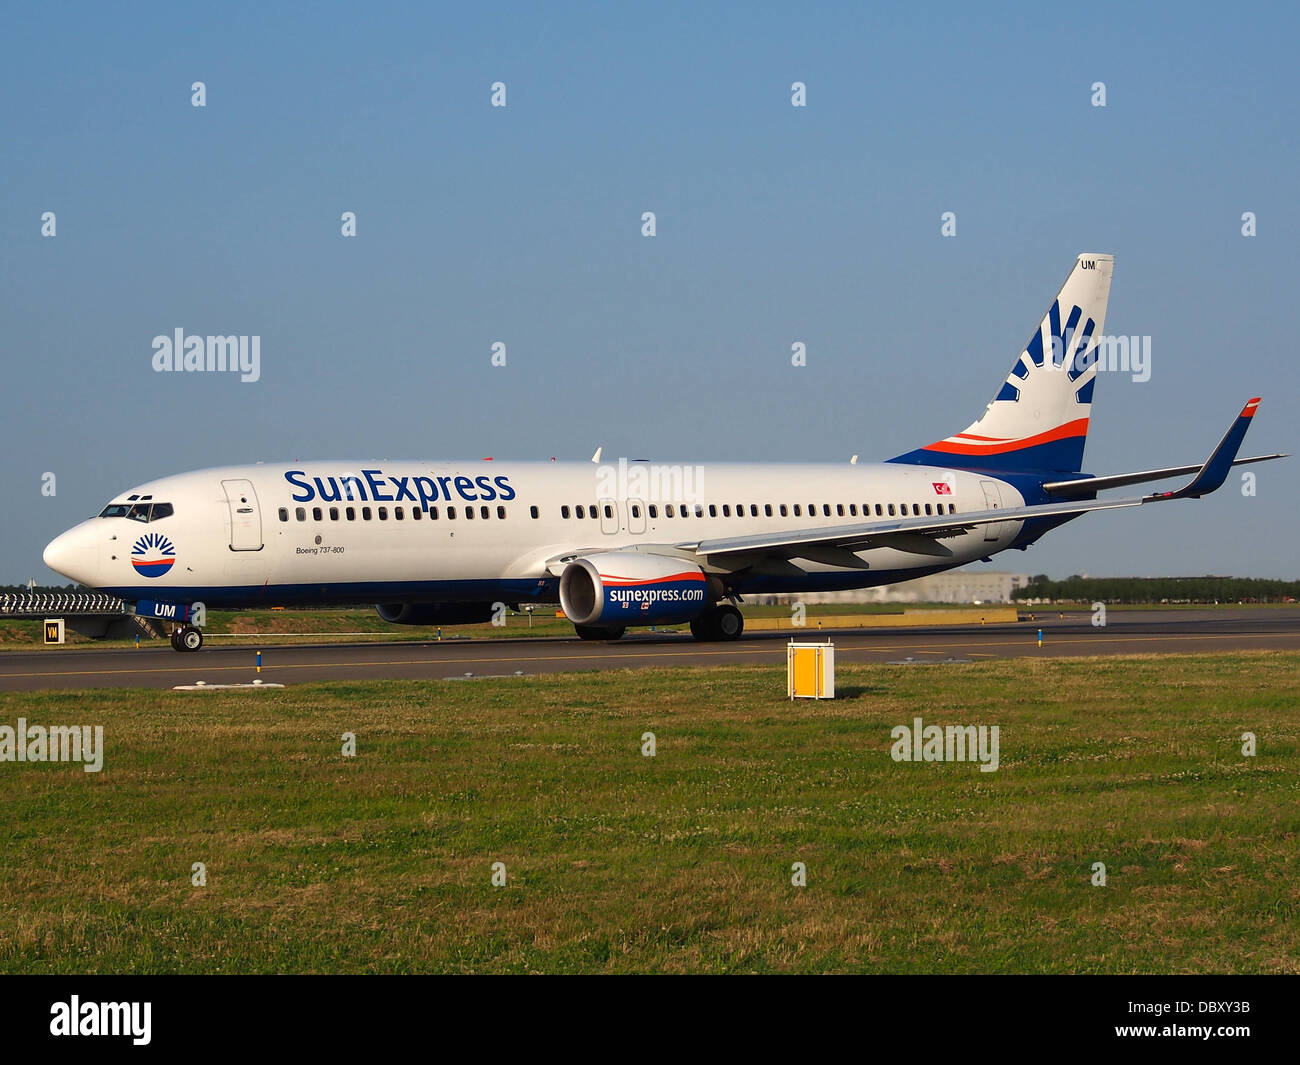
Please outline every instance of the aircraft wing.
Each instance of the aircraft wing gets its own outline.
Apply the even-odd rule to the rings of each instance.
[[[1071,501],[1015,508],[1005,508],[929,517],[916,517],[705,540],[672,545],[678,551],[689,551],[717,562],[729,556],[776,553],[789,557],[801,557],[848,567],[865,566],[853,553],[872,547],[891,547],[939,556],[952,553],[940,542],[982,525],[1044,517],[1073,516],[1097,510],[1119,509],[1210,494],[1225,482],[1260,400],[1256,397],[1247,402],[1209,458],[1198,467],[1178,468],[1195,474],[1192,480],[1176,491],[1123,499]]]
[[[1164,479],[1196,472],[1201,468],[1197,465],[1189,465],[1098,477],[1083,476],[1071,480],[1045,483],[1043,487],[1051,496],[1075,496],[1090,495],[1103,490]],[[1233,467],[1288,457],[1286,452],[1237,459],[1232,462]]]
[[[1257,396],[1246,404],[1208,459],[1199,466],[1175,467],[1176,472],[1195,472],[1195,476],[1176,491],[1119,499],[1066,501],[1046,504],[919,517],[899,517],[886,520],[652,545],[640,545],[623,549],[697,560],[707,571],[722,572],[753,564],[756,556],[802,558],[848,568],[867,568],[856,552],[883,546],[942,558],[953,553],[941,542],[985,525],[1047,517],[1070,517],[1095,511],[1129,508],[1146,504],[1207,495],[1221,487],[1233,466],[1240,463],[1235,458],[1260,400]],[[584,552],[569,552],[546,561],[548,570],[557,575],[568,561]],[[1089,485],[1089,493],[1106,485],[1097,482],[1121,480],[1107,477],[1077,483]],[[1241,462],[1262,461],[1280,455],[1248,459]],[[1170,476],[1175,471],[1149,471]]]
[[[743,553],[779,551],[793,557],[806,557],[800,550],[805,548],[832,547],[854,552],[872,547],[896,547],[921,553],[947,554],[946,550],[924,550],[923,541],[939,542],[983,525],[1048,516],[1071,516],[1091,511],[1125,508],[1152,501],[1152,497],[1115,500],[1067,502],[1026,507],[1008,508],[925,517],[912,517],[796,531],[787,531],[678,543],[675,547],[711,557]]]

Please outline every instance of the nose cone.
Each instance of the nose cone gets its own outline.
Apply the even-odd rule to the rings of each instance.
[[[76,582],[90,586],[94,586],[94,548],[84,526],[78,526],[57,537],[47,545],[43,553],[43,561],[50,569]]]

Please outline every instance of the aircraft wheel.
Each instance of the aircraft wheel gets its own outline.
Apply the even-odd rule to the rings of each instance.
[[[191,652],[199,650],[203,644],[203,636],[201,630],[191,626],[187,626],[180,631],[178,639],[180,649]]]
[[[183,650],[183,649],[179,641],[179,631],[173,630],[170,634],[170,642],[173,650],[179,652]]]
[[[742,613],[733,605],[727,604],[715,609],[712,618],[712,627],[715,634],[715,638],[724,641],[732,641],[738,639],[743,632],[744,625]]]
[[[692,635],[697,641],[706,642],[731,641],[739,638],[743,631],[743,616],[737,608],[730,604],[722,604],[713,607],[698,618],[690,623]]]

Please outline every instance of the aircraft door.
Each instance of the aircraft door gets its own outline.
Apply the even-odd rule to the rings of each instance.
[[[986,509],[993,510],[1001,509],[1002,503],[999,486],[993,481],[982,480],[980,483],[985,497]],[[984,542],[992,542],[998,540],[1001,531],[1005,523],[989,523],[985,527]]]
[[[260,551],[263,546],[260,511],[253,484],[247,480],[222,480],[229,509],[231,535],[230,550],[235,551]]]

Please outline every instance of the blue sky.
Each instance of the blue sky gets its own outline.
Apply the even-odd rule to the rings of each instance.
[[[43,544],[125,487],[167,473],[225,463],[315,457],[589,458],[593,451],[668,461],[881,459],[961,430],[983,411],[1079,251],[1117,255],[1107,332],[1152,336],[1151,380],[1101,375],[1085,465],[1099,474],[1200,460],[1249,395],[1265,396],[1247,451],[1295,450],[1299,375],[1294,341],[1300,81],[1293,54],[1300,18],[1290,6],[897,6],[647,5],[178,6],[8,5],[0,19],[0,290],[8,457],[1,468],[0,583],[54,579],[39,561]],[[1211,499],[1084,518],[996,567],[1046,573],[1300,575],[1294,550],[1300,459],[1258,467],[1257,495],[1244,498],[1234,480]],[[151,338],[175,330],[262,336],[262,380],[153,373]],[[941,212],[957,212],[957,237],[940,237]],[[341,212],[356,211],[358,236],[340,236]],[[806,82],[808,107],[791,107],[791,82]],[[790,366],[793,341],[807,343],[808,366]],[[490,366],[492,342],[507,343],[507,367]],[[507,107],[489,106],[494,81],[506,82]],[[41,237],[42,212],[56,212],[57,237]],[[1242,212],[1257,214],[1258,236],[1241,236]],[[657,213],[657,237],[640,236],[645,210]],[[1092,82],[1106,83],[1107,107],[1091,106]],[[191,83],[202,80],[208,106],[191,107]],[[40,494],[44,472],[57,474],[57,495]]]

